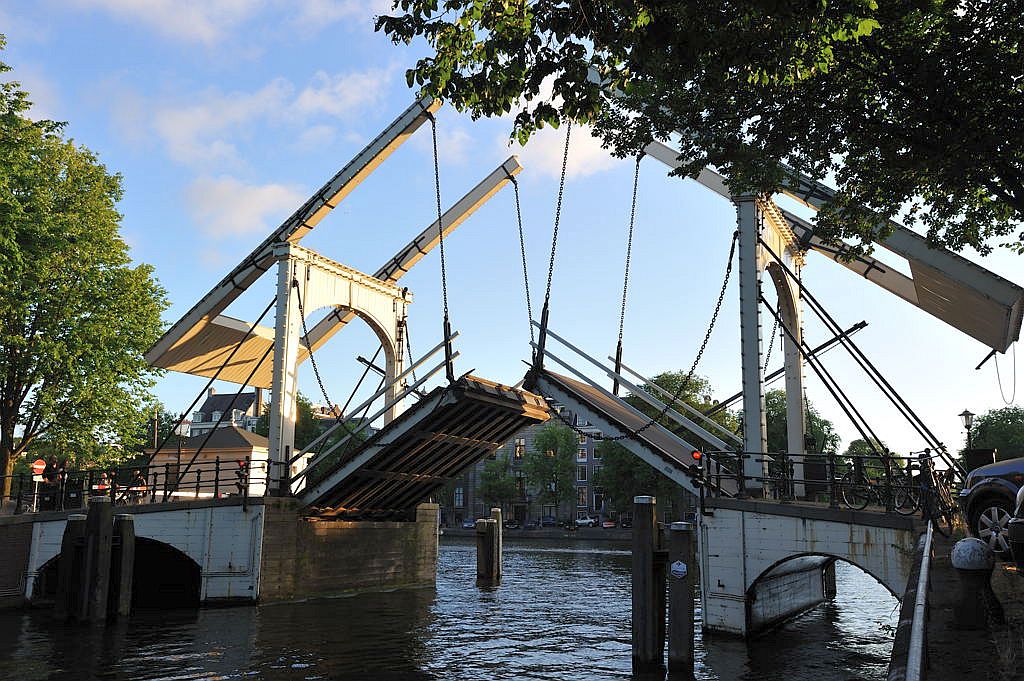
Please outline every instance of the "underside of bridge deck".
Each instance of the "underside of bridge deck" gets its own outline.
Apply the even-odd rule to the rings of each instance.
[[[419,402],[339,461],[324,475],[299,494],[300,501],[315,515],[354,519],[402,519],[410,515],[418,503],[426,500],[442,486],[491,453],[522,428],[548,420],[549,412],[545,399],[533,394],[472,376],[464,376],[452,385],[436,388]]]

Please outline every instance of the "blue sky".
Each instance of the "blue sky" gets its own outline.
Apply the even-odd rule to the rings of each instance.
[[[152,264],[172,303],[165,319],[174,321],[414,99],[403,74],[424,47],[396,47],[372,30],[372,16],[388,9],[389,3],[352,0],[41,0],[33,2],[0,1],[0,30],[9,38],[4,60],[33,96],[35,116],[69,121],[67,133],[124,176],[123,232],[136,260]],[[668,178],[658,162],[648,159],[642,169],[625,344],[627,361],[645,373],[688,368],[703,336],[721,280],[735,216],[732,205],[691,181]],[[949,447],[961,446],[963,433],[956,415],[966,407],[977,413],[1003,405],[993,362],[974,370],[988,348],[815,254],[810,254],[803,279],[844,327],[866,318],[870,326],[855,339]],[[551,326],[599,358],[614,350],[633,162],[613,159],[589,135],[576,134],[571,152],[552,302]],[[452,325],[461,331],[459,369],[513,384],[522,376],[529,350],[513,199],[510,187],[481,209],[446,241]],[[434,210],[429,128],[425,127],[391,157],[302,243],[363,272],[372,272],[429,223]],[[534,304],[539,313],[561,153],[561,132],[542,133],[525,150],[508,145],[509,120],[476,121],[445,107],[439,114],[443,202],[447,207],[513,152],[526,167],[520,177]],[[906,451],[923,446],[839,350],[827,362],[889,446]],[[717,328],[698,371],[709,377],[719,398],[739,389],[738,296],[732,283]],[[354,323],[319,353],[331,399],[344,402],[361,368],[353,357],[372,354],[377,342],[366,327]],[[409,317],[414,351],[426,349],[441,337],[437,251],[402,280],[416,295]],[[185,408],[206,380],[169,373],[158,381],[157,395],[174,412]],[[857,434],[813,376],[808,376],[808,395],[850,441]],[[268,277],[227,311],[234,316],[251,320],[273,295]],[[987,258],[967,256],[1017,283],[1024,283],[1022,259],[1003,252]],[[1001,362],[1006,398],[1014,391],[1012,350]],[[302,390],[316,400],[317,388],[307,365],[301,375]],[[815,345],[827,336],[808,316],[807,339]],[[776,348],[772,369],[782,360]]]

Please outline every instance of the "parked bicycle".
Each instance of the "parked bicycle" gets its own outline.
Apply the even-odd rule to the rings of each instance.
[[[849,470],[844,473],[839,482],[840,498],[845,506],[853,510],[862,510],[871,504],[889,508],[902,515],[910,516],[917,512],[921,502],[920,488],[913,479],[911,463],[905,469],[899,465],[895,457],[888,456],[868,459],[870,466],[865,465],[865,458],[855,457]]]

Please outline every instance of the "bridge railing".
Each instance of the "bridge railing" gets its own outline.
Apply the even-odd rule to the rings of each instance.
[[[45,511],[72,510],[85,507],[91,496],[109,496],[116,505],[149,504],[240,497],[244,504],[250,497],[263,497],[267,492],[267,466],[265,461],[254,461],[247,457],[239,459],[223,459],[216,457],[211,461],[196,463],[184,474],[178,474],[183,466],[172,462],[160,465],[108,467],[47,472],[40,476],[34,476],[30,473],[18,473],[0,479],[5,482],[10,479],[9,492],[0,496],[0,514],[15,514]]]
[[[832,453],[809,453],[805,454],[716,451],[701,459],[706,493],[713,498],[721,494],[723,481],[732,480],[741,498],[755,495],[784,503],[800,500],[828,503],[829,507],[861,510],[869,506],[910,516],[921,509],[940,514],[954,511],[953,497],[949,488],[950,477],[946,471],[935,471],[934,456],[926,453],[910,456],[869,454],[861,455],[840,455]],[[745,463],[751,460],[758,462],[759,475],[745,473]]]

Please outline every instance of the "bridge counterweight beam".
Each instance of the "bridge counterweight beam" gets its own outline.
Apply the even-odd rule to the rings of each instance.
[[[743,450],[748,453],[766,452],[767,440],[761,362],[760,292],[761,286],[760,247],[759,240],[763,218],[762,210],[756,196],[738,196],[732,198],[737,210],[740,311],[741,351],[743,402]],[[747,490],[759,490],[762,484],[759,478],[763,477],[763,457],[755,454],[744,459],[743,467],[744,475],[749,478],[746,483]]]
[[[269,422],[269,446],[270,474],[278,477],[271,481],[271,489],[280,489],[280,479],[290,477],[288,454],[294,447],[297,391],[298,351],[301,332],[297,297],[292,288],[292,280],[298,280],[300,287],[306,288],[305,264],[289,256],[289,247],[285,245],[278,266],[277,299]]]

